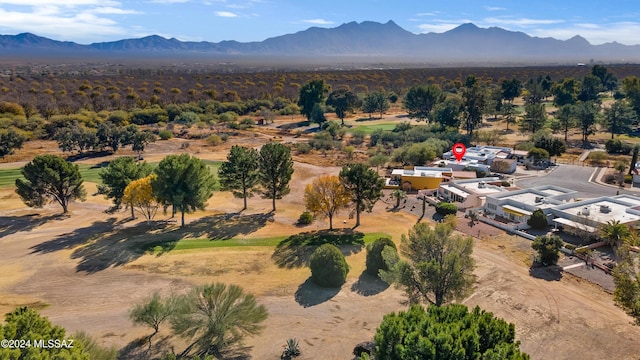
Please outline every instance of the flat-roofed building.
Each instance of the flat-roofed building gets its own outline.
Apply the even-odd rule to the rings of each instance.
[[[526,223],[535,209],[541,209],[550,219],[552,209],[556,206],[570,202],[575,198],[577,192],[573,190],[551,185],[545,185],[536,187],[487,195],[484,207],[485,213],[501,217],[516,222]]]
[[[406,191],[421,190],[425,190],[429,189],[433,190],[437,189],[440,184],[445,181],[449,181],[453,173],[452,168],[438,167],[430,167],[414,166],[416,167],[405,169],[395,169],[392,171],[391,178],[386,179],[385,188],[400,188]]]
[[[464,209],[475,208],[483,206],[488,195],[504,192],[507,191],[500,186],[501,180],[497,177],[490,177],[488,178],[482,178],[462,180],[453,180],[447,183],[441,183],[437,191],[438,198],[448,202],[453,202],[460,203],[457,208]]]
[[[556,206],[550,211],[556,217],[552,220],[555,225],[561,227],[566,231],[572,233],[580,234],[584,232],[593,233],[597,233],[601,226],[611,221],[618,221],[623,224],[631,226],[637,225],[640,220],[640,197],[629,195],[621,195],[612,197],[601,197],[583,200]]]

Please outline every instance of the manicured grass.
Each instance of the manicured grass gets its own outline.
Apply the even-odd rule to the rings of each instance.
[[[296,246],[315,246],[317,240],[315,236],[308,236],[304,233],[298,235],[261,238],[248,239],[242,238],[234,238],[227,240],[220,240],[203,238],[174,240],[158,242],[153,242],[142,246],[141,250],[153,254],[164,253],[172,251],[214,248],[255,246],[276,247],[294,238],[303,240],[296,244]],[[362,244],[368,244],[381,237],[391,237],[385,233],[377,232],[362,235],[361,233],[354,233],[353,240],[349,235],[347,240],[344,235],[328,235],[323,233],[321,236],[325,241],[340,244],[350,244],[353,242]]]
[[[78,164],[81,175],[86,182],[101,183],[101,180],[99,174],[102,169],[107,166],[107,162],[95,165],[83,164]],[[21,176],[21,168],[7,168],[3,169],[0,169],[0,187],[9,187],[14,186],[15,180]],[[221,164],[221,161],[203,160],[214,174],[216,175]],[[154,169],[158,164],[158,162],[149,163]]]
[[[382,124],[366,125],[360,125],[352,129],[356,129],[364,131],[367,135],[372,133],[376,130],[381,129],[386,131],[390,131],[394,129],[395,128],[397,124],[393,123],[380,123]]]
[[[0,169],[0,187],[7,187],[14,186],[15,182],[15,178],[16,179],[21,176],[20,168],[13,168],[9,169]]]

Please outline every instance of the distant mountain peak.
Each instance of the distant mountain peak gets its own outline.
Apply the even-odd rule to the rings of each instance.
[[[346,59],[396,59],[424,63],[443,64],[464,63],[509,64],[576,63],[590,60],[616,62],[640,61],[640,46],[628,46],[613,42],[601,45],[591,45],[584,37],[577,35],[565,41],[549,38],[533,37],[525,33],[507,30],[499,27],[481,28],[472,23],[465,23],[443,33],[416,34],[400,27],[392,19],[384,23],[372,21],[350,22],[331,28],[311,27],[292,34],[287,34],[253,42],[223,41],[216,43],[204,41],[197,42],[181,41],[175,38],[168,39],[159,35],[151,35],[135,39],[128,39],[84,45],[53,40],[30,33],[23,33],[16,35],[0,35],[0,48],[3,56],[35,55],[45,58],[54,51],[57,55],[68,54],[79,56],[83,54],[116,55],[138,56],[142,59],[157,54],[185,57],[192,55],[221,56],[229,55],[240,56],[281,56],[310,57],[332,62],[336,55]]]

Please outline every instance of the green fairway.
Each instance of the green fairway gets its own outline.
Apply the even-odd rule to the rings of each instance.
[[[208,239],[206,238],[173,240],[158,242],[154,242],[143,245],[141,249],[152,254],[159,254],[174,251],[213,248],[236,247],[256,246],[275,247],[282,244],[286,240],[290,238],[286,236],[278,236],[274,237],[249,239],[241,238],[234,238],[227,240]],[[381,237],[390,237],[388,234],[378,232],[374,233],[364,234],[362,241],[366,244],[370,243]],[[301,246],[307,245],[312,246],[316,244],[302,242],[301,244],[296,245]],[[330,241],[334,239],[327,239]]]
[[[107,162],[96,165],[82,164],[78,164],[81,175],[86,182],[101,183],[101,180],[99,174],[102,169],[107,166]],[[6,168],[4,169],[0,169],[0,187],[9,187],[14,186],[16,178],[21,177],[21,168]],[[205,160],[204,161],[212,172],[217,175],[218,169],[221,163],[220,161]],[[158,162],[149,163],[154,169],[158,164]]]
[[[353,128],[353,129],[357,129],[363,131],[367,134],[371,134],[372,133],[376,130],[381,129],[386,131],[390,131],[394,129],[395,128],[397,124],[393,123],[380,123],[382,124],[366,125],[359,125]]]

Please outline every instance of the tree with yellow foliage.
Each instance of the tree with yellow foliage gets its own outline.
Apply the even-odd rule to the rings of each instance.
[[[326,217],[329,219],[330,230],[333,230],[332,221],[333,217],[340,209],[345,208],[349,205],[351,199],[350,195],[337,176],[329,176],[327,175],[314,180],[313,183],[307,185],[305,190],[304,197],[306,208],[317,216]]]
[[[153,174],[146,177],[132,181],[128,184],[124,191],[123,202],[144,216],[148,223],[155,217],[160,204],[153,194],[151,183],[157,175]]]

